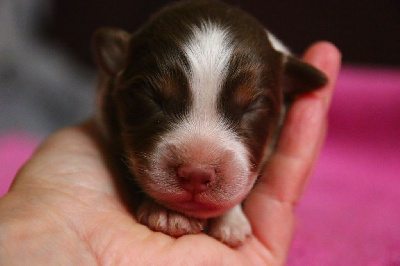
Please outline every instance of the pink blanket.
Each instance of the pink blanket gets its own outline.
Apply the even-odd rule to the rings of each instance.
[[[327,140],[313,178],[303,200],[298,207],[298,226],[288,263],[288,265],[400,265],[400,71],[388,70],[344,68],[339,78],[330,114],[330,127]]]
[[[400,265],[400,70],[386,70],[349,67],[342,69],[330,114],[330,128],[326,144],[323,150],[312,180],[303,200],[297,208],[298,220],[296,233],[288,261],[288,265]],[[34,139],[14,134],[2,134],[0,138],[0,196],[6,192],[18,168],[29,156],[38,142]]]

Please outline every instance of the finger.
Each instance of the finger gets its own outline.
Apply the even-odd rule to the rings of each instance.
[[[328,43],[323,42],[313,45],[305,54],[304,59],[324,72],[329,77],[329,83],[323,88],[318,91],[303,96],[296,100],[289,111],[279,139],[275,153],[271,157],[259,182],[246,201],[245,211],[252,223],[254,235],[266,245],[277,258],[284,260],[292,236],[293,220],[293,206],[300,196],[314,163],[325,134],[326,122],[326,116],[340,64],[340,53],[334,46]]]
[[[311,94],[321,98],[323,100],[325,107],[326,112],[329,108],[337,78],[339,73],[341,62],[341,55],[339,50],[332,44],[328,42],[319,42],[309,48],[305,53],[303,57],[303,60],[313,65],[325,73],[329,79],[327,85]]]
[[[329,83],[319,90],[303,96],[296,100],[291,108],[288,112],[275,152],[268,164],[264,175],[260,182],[266,182],[265,188],[269,190],[267,192],[281,201],[286,201],[295,204],[299,198],[309,177],[314,165],[325,136],[327,121],[327,113],[333,92],[340,66],[340,54],[334,46],[328,43],[323,42],[312,46],[306,53],[304,59],[325,72],[329,79]]]

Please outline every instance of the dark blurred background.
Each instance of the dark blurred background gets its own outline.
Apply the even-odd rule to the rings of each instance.
[[[400,1],[394,0],[379,1],[373,0],[322,1],[318,0],[288,1],[226,0],[231,4],[242,8],[256,17],[272,32],[291,48],[295,53],[300,53],[311,43],[317,40],[328,40],[334,43],[342,50],[345,62],[371,64],[400,65]],[[171,1],[154,0],[144,1],[120,0],[116,1],[94,0],[53,0],[54,6],[53,20],[48,29],[51,36],[58,39],[79,57],[87,63],[91,62],[91,55],[88,49],[90,36],[95,29],[101,26],[111,26],[120,27],[133,32],[154,12]]]

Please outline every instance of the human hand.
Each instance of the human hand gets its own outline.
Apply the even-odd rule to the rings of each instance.
[[[63,130],[50,137],[36,152],[29,162],[21,169],[14,181],[9,193],[0,200],[0,265],[90,265],[94,264],[109,265],[277,265],[284,264],[293,233],[294,209],[306,185],[324,139],[327,121],[326,116],[340,64],[340,55],[337,49],[328,43],[316,43],[306,53],[303,59],[326,73],[330,81],[324,88],[296,99],[289,112],[274,154],[270,160],[263,175],[245,202],[244,210],[252,226],[253,236],[237,249],[232,249],[204,234],[182,236],[176,239],[164,234],[152,231],[135,221],[134,217],[122,202],[110,168],[104,146],[92,122]]]

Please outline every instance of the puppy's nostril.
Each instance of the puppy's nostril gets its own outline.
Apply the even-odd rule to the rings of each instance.
[[[212,167],[208,167],[190,164],[183,164],[178,167],[177,171],[177,175],[180,180],[181,187],[189,192],[194,193],[200,193],[205,191],[209,189],[212,183],[216,177],[215,169]]]

